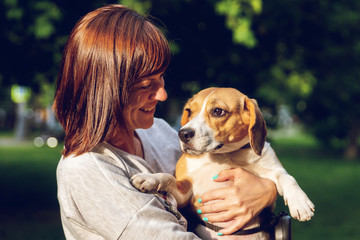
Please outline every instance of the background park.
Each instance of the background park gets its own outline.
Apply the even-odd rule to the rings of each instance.
[[[51,107],[57,73],[62,51],[68,35],[78,19],[88,12],[107,3],[121,3],[144,13],[150,13],[165,32],[170,42],[173,55],[172,62],[166,74],[166,88],[170,97],[157,108],[157,116],[164,118],[176,128],[182,107],[188,97],[202,89],[211,86],[234,87],[251,97],[256,98],[267,122],[269,131],[268,138],[287,171],[294,176],[316,206],[315,216],[310,222],[302,223],[293,220],[293,239],[298,240],[310,239],[343,240],[360,239],[360,193],[358,185],[360,181],[360,158],[359,154],[360,114],[360,1],[302,0],[133,0],[112,1],[80,0],[73,1],[55,0],[2,0],[0,4],[0,213],[0,239],[45,239],[65,239],[62,231],[56,194],[56,166],[61,154],[63,134],[51,111]],[[285,209],[283,200],[279,198],[276,211]]]

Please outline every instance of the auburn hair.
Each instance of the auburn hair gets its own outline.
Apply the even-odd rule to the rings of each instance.
[[[98,144],[108,139],[118,126],[125,128],[122,112],[123,108],[127,105],[132,86],[140,79],[147,76],[165,71],[170,62],[171,54],[168,42],[161,30],[147,17],[139,14],[133,10],[121,5],[107,5],[91,12],[86,15],[77,22],[70,35],[65,46],[57,80],[53,108],[57,117],[65,132],[65,144],[63,155],[67,156],[71,154],[78,155],[90,151]]]

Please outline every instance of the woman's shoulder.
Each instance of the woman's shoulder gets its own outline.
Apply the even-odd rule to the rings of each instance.
[[[59,196],[66,196],[70,192],[75,195],[81,194],[95,194],[101,192],[117,193],[123,196],[132,192],[137,192],[137,190],[133,188],[129,180],[135,173],[143,172],[150,173],[149,169],[142,161],[136,161],[142,159],[132,159],[122,155],[114,150],[106,142],[91,151],[78,156],[69,156],[60,160],[57,169],[57,177]],[[137,207],[141,207],[143,203]]]
[[[77,156],[76,155],[72,155],[66,156],[67,157],[62,156],[58,164],[57,169],[58,174],[60,173],[58,172],[71,171],[76,172],[82,169],[86,169],[92,167],[90,166],[95,164],[92,160],[91,162],[92,156],[91,158],[90,152],[87,152]]]
[[[108,156],[100,152],[100,149],[103,149],[102,144],[100,144],[90,151],[82,154],[80,155],[70,155],[66,157],[63,156],[60,161],[58,165],[58,167],[65,169],[71,169],[75,171],[81,170],[82,169],[87,170],[98,165],[98,161],[108,162],[112,160],[111,157]]]
[[[177,133],[174,128],[173,128],[164,120],[160,118],[154,118],[154,123],[151,128],[147,129],[137,129],[137,132],[140,132],[147,135],[154,137],[156,137],[156,139],[165,138],[172,140],[171,139],[177,138]]]
[[[92,151],[77,156],[71,155],[67,157],[62,157],[57,168],[57,175],[67,175],[66,178],[80,174],[84,177],[88,176],[92,177],[100,174],[104,177],[123,175],[129,178],[134,174],[140,172],[151,172],[150,168],[144,160],[140,158],[120,150],[105,142],[95,147]]]
[[[151,128],[159,129],[160,128],[166,131],[176,132],[175,129],[170,126],[164,119],[158,118],[154,118],[154,123],[152,127]]]
[[[58,184],[65,183],[69,187],[73,187],[79,184],[83,181],[85,182],[95,178],[96,177],[100,177],[99,166],[99,161],[108,161],[110,160],[105,158],[107,157],[99,154],[91,152],[87,152],[77,156],[71,155],[66,157],[62,157],[59,162],[57,168],[56,172],[57,176]]]

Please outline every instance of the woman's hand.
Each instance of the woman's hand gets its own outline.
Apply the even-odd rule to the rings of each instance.
[[[235,169],[225,170],[218,174],[218,176],[214,177],[214,181],[217,182],[234,181],[232,187],[217,189],[204,194],[201,198],[203,205],[200,209],[203,216],[207,218],[208,221],[213,223],[233,221],[232,225],[219,231],[225,235],[230,234],[240,229],[254,217],[260,213],[265,208],[272,205],[275,201],[277,196],[277,192],[275,184],[270,180],[256,176],[240,168]],[[219,201],[210,202],[214,200],[221,200]]]

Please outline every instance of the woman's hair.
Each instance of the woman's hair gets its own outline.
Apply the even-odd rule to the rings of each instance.
[[[140,15],[136,12],[121,5],[109,5],[91,12],[86,15],[76,24],[67,41],[64,51],[57,81],[53,108],[58,119],[65,131],[65,146],[63,155],[67,156],[71,154],[78,155],[91,150],[98,144],[109,139],[117,127],[125,128],[122,113],[123,108],[127,105],[131,88],[136,81],[144,77],[165,71],[169,64],[171,55],[168,42],[162,32],[146,17]]]

